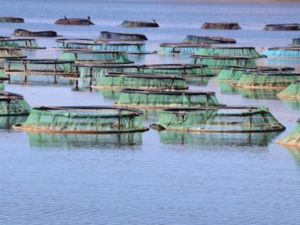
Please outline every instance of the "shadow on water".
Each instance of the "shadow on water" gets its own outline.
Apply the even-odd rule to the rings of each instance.
[[[267,147],[269,143],[271,143],[281,132],[259,133],[193,133],[183,132],[163,131],[159,131],[159,135],[161,143],[167,144],[182,145],[198,145],[199,147],[203,146],[228,147],[233,146],[231,147],[242,146],[252,146]]]
[[[12,127],[13,125],[25,122],[28,116],[1,116],[0,119],[0,129],[12,129]]]
[[[30,147],[60,149],[66,150],[67,149],[105,149],[109,148],[114,149],[122,149],[122,147],[126,147],[128,150],[128,146],[133,147],[130,149],[135,149],[134,146],[140,146],[142,143],[142,133],[134,133],[112,134],[64,134],[42,133],[33,133],[29,132],[27,133],[30,143]]]

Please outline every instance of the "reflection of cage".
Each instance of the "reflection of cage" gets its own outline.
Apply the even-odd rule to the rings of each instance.
[[[153,109],[160,109],[174,107],[190,107],[213,106],[218,106],[223,105],[218,102],[214,92],[187,91],[161,91],[150,90],[126,89],[122,89],[118,102],[114,104],[118,106],[123,106],[136,108]]]
[[[29,39],[8,39],[0,40],[0,46],[3,47],[21,48],[28,49],[45,49],[45,47],[39,47],[36,41],[36,39],[31,39],[27,38]]]
[[[15,116],[19,115],[20,116],[29,114],[30,107],[26,101],[24,100],[23,96],[18,94],[7,92],[0,92],[0,116]]]
[[[222,107],[213,107],[191,108],[180,108],[166,109],[162,111],[159,121],[155,124],[151,125],[151,127],[161,130],[182,131],[189,132],[268,132],[285,130],[285,127],[276,120],[266,107],[244,107],[224,106]]]
[[[198,51],[196,54],[198,55],[217,56],[224,56],[224,57],[228,56],[245,57],[255,58],[259,58],[261,57],[254,47],[239,47],[233,46],[235,47],[229,46],[202,46]]]
[[[300,147],[300,120],[297,120],[297,122],[296,126],[287,136],[276,141],[277,144],[289,146]]]
[[[228,29],[232,30],[241,29],[240,25],[237,23],[230,23],[232,22],[226,23],[214,23],[206,22],[200,27],[203,29]]]
[[[9,78],[10,82],[21,83],[41,83],[66,84],[65,80],[59,78],[66,75],[75,77],[75,73],[72,69],[73,61],[62,60],[52,59],[26,59],[22,60],[6,60],[5,65],[5,73]],[[70,84],[69,80],[67,84]]]
[[[34,132],[59,133],[84,133],[88,134],[97,133],[115,133],[138,132],[143,132],[148,130],[148,128],[142,126],[142,112],[138,110],[133,109],[110,107],[86,106],[59,106],[57,107],[40,107],[31,109],[30,114],[25,123],[14,126],[15,129]]]
[[[128,88],[149,89],[159,89],[163,90],[167,89],[172,90],[181,90],[188,89],[188,86],[184,78],[176,76],[172,76],[153,74],[131,73],[123,73],[109,72],[101,77],[97,83],[93,88],[118,89]]]

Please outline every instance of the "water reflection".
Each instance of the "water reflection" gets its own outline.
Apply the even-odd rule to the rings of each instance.
[[[28,132],[27,134],[29,138],[30,145],[31,147],[46,148],[69,149],[99,149],[108,148],[119,149],[125,146],[128,150],[128,146],[138,146],[142,144],[142,133],[135,133],[113,134],[64,134],[42,133],[32,133]]]
[[[281,67],[294,67],[296,72],[300,72],[300,59],[298,58],[264,58],[259,60],[259,66],[264,66]]]
[[[209,81],[210,81],[211,78],[207,77],[208,78],[203,78],[189,77],[185,77],[186,81],[188,84],[192,84],[202,86],[207,86]]]
[[[291,108],[295,110],[299,110],[300,108],[300,99],[283,99],[281,100],[288,104]]]
[[[100,92],[104,99],[111,100],[118,100],[121,92],[120,90],[116,90],[104,89],[94,89],[99,92]]]
[[[284,146],[293,156],[295,160],[297,165],[300,166],[300,148],[292,147],[290,146],[286,147],[288,146]]]
[[[254,99],[267,99],[271,100],[278,99],[276,95],[282,90],[270,89],[250,89],[240,88],[236,88],[237,91],[241,94],[243,98]]]
[[[13,125],[25,122],[28,116],[1,116],[0,119],[0,129],[11,129]]]
[[[193,133],[183,132],[163,131],[159,132],[160,141],[165,144],[173,144],[188,145],[211,146],[221,146],[219,147],[228,146],[266,146],[280,134],[280,132],[260,133]]]
[[[239,94],[239,93],[236,87],[231,86],[231,85],[232,84],[228,83],[217,82],[222,94]]]

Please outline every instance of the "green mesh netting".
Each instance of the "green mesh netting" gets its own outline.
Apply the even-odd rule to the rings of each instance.
[[[246,88],[265,88],[282,89],[286,87],[296,80],[299,79],[300,74],[294,73],[288,73],[272,72],[268,73],[252,72],[245,72],[236,83],[233,84],[236,86]]]
[[[115,133],[128,132],[143,131],[147,130],[142,126],[142,112],[128,109],[121,109],[109,107],[42,107],[38,108],[34,108],[30,110],[30,114],[25,123],[17,126],[16,129],[21,129],[29,131],[46,132],[80,133]]]
[[[86,43],[70,42],[62,43],[64,42],[57,42],[56,47],[56,48],[69,49],[92,49],[92,45],[90,43]]]
[[[276,95],[280,98],[290,98],[299,99],[300,97],[300,81],[294,81],[294,82],[289,85],[289,86],[279,93]]]
[[[300,45],[300,38],[293,38],[292,41],[293,45],[296,45],[294,46]]]
[[[270,48],[263,52],[263,55],[269,57],[300,57],[300,48],[294,47],[290,47],[292,48]]]
[[[6,92],[1,92],[0,95],[0,116],[6,116],[23,115],[27,115],[29,112],[30,107],[26,101],[24,100],[23,96],[17,94]]]
[[[243,98],[250,99],[261,99],[272,100],[279,99],[275,96],[281,91],[277,89],[260,89],[242,88],[236,88],[237,92],[241,94]]]
[[[233,56],[244,57],[259,58],[261,57],[254,47],[217,47],[213,46],[211,47],[201,47],[196,54],[199,55],[221,56]]]
[[[236,43],[236,40],[228,38],[218,37],[201,36],[191,35],[187,35],[187,36],[183,41],[183,42],[190,43],[196,43],[213,44],[227,44]]]
[[[6,74],[5,73],[5,68],[1,67],[0,68],[0,79],[3,78],[7,78]]]
[[[146,36],[144,34],[126,33],[122,33],[106,31],[101,31],[100,35],[98,39],[101,40],[110,40],[127,41],[141,41],[148,40]]]
[[[146,91],[130,89],[122,89],[120,96],[116,105],[127,106],[137,108],[145,108],[154,109],[174,107],[188,107],[209,106],[217,106],[221,105],[216,98],[215,93],[211,92],[179,91]]]
[[[149,74],[129,73],[109,73],[102,76],[98,82],[96,86],[92,86],[95,88],[112,88],[117,89],[128,88],[151,89],[170,89],[179,90],[188,89],[188,86],[184,78],[172,76],[156,75]]]
[[[103,62],[108,63],[132,63],[134,62],[130,61],[126,53],[122,52],[112,51],[65,51],[62,55],[60,59],[63,60],[72,60],[76,62],[77,63],[87,61],[97,62],[99,63]]]
[[[297,120],[297,124],[295,128],[285,137],[276,141],[276,143],[283,145],[291,146],[300,147],[300,120]]]
[[[5,89],[5,85],[1,80],[0,82],[0,91],[3,91]]]
[[[120,147],[124,146],[139,145],[142,143],[142,133],[130,133],[108,134],[88,134],[84,135],[78,134],[70,134],[48,133],[37,133],[29,132],[27,133],[29,140],[30,146],[35,147],[58,148],[59,150],[64,149],[84,148],[93,149],[100,149],[104,146],[106,147],[110,145]]]
[[[3,40],[0,40],[0,47],[10,47],[17,48],[15,47],[22,48],[40,48],[37,43],[35,39],[7,39]]]
[[[220,88],[222,94],[239,94],[238,90],[230,84],[229,83],[225,83],[219,82],[218,85]]]
[[[280,131],[286,128],[276,120],[266,107],[222,107],[220,108],[184,109],[176,109],[164,110],[161,114],[158,122],[152,125],[153,128],[158,127],[162,129],[177,131],[194,132],[265,132]]]
[[[231,146],[230,150],[233,152],[235,147],[240,146],[263,146],[267,147],[272,140],[277,137],[280,132],[253,133],[212,133],[208,132],[208,133],[201,132],[197,133],[163,130],[158,132],[160,138],[160,142],[165,144],[178,145],[190,145],[211,147],[215,149],[216,146],[224,147],[225,146]]]
[[[0,129],[11,129],[13,125],[25,122],[28,116],[28,115],[22,116],[24,115],[19,115],[15,116],[0,116]],[[29,115],[29,110],[28,109],[28,113]]]
[[[21,49],[11,48],[0,48],[0,58],[23,58],[25,57],[21,51]]]
[[[125,43],[127,44],[122,43],[116,44],[118,43],[108,43],[106,44],[94,44],[92,47],[93,50],[100,51],[120,51],[128,53],[141,53],[139,54],[147,53],[145,44],[137,43]]]
[[[188,77],[207,77],[214,76],[214,75],[207,65],[203,65],[185,64],[179,65],[181,64],[160,64],[162,65],[156,64],[158,65],[143,65],[138,67],[134,72],[142,73],[157,74],[173,75],[177,76]]]
[[[161,46],[156,50],[157,52],[157,54],[196,54],[199,50],[200,47],[198,46]]]

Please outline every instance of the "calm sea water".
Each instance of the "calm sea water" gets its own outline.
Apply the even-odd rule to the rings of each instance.
[[[278,100],[274,91],[254,91],[235,89],[217,83],[212,79],[203,85],[192,85],[190,89],[215,91],[220,102],[232,105],[261,105],[269,107],[274,116],[288,128],[285,132],[268,134],[237,134],[233,135],[215,134],[181,134],[169,132],[159,133],[153,130],[142,134],[118,135],[67,135],[29,134],[5,128],[9,121],[1,121],[0,138],[0,218],[1,224],[195,224],[299,224],[300,180],[300,150],[287,149],[275,144],[276,140],[284,136],[294,127],[299,116],[300,102]],[[188,34],[231,37],[237,39],[238,45],[255,46],[259,50],[273,46],[285,46],[292,43],[292,38],[300,37],[300,32],[268,32],[261,29],[268,23],[295,23],[300,21],[299,2],[249,3],[213,3],[197,1],[161,1],[157,0],[137,1],[55,0],[51,1],[41,0],[22,0],[1,1],[3,16],[19,16],[25,18],[25,24],[0,24],[0,35],[11,35],[16,27],[34,30],[54,30],[67,38],[96,38],[103,30],[144,33],[148,36],[147,48],[154,51],[160,42],[180,42]],[[116,93],[95,91],[74,92],[70,87],[64,86],[22,85],[6,84],[5,90],[22,94],[31,106],[50,105],[110,105],[117,100]],[[46,46],[48,50],[26,51],[29,58],[50,58],[59,57],[61,52],[49,49],[55,46],[55,38],[36,38],[39,46]],[[146,55],[147,56],[129,56],[138,63],[190,62],[189,57]],[[54,25],[55,20],[64,16],[71,18],[90,16],[96,26],[64,26]],[[215,30],[200,30],[202,22],[238,22],[243,29],[237,31]],[[125,19],[136,20],[155,20],[162,26],[158,29],[128,28],[117,27]],[[280,66],[295,66],[299,72],[299,60],[264,60],[258,62],[263,65]],[[145,126],[157,121],[158,112],[145,112]]]

